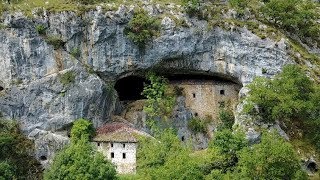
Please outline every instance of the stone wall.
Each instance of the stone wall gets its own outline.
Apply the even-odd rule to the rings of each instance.
[[[123,174],[135,173],[136,171],[136,152],[137,144],[135,143],[121,143],[113,142],[115,143],[105,142],[98,142],[94,143],[96,144],[98,151],[102,152],[106,158],[110,160],[112,163],[116,165],[116,169],[118,173]],[[125,158],[124,156],[125,153]]]

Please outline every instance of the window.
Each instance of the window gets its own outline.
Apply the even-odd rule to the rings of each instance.
[[[111,147],[113,147],[113,143],[111,143]]]
[[[126,160],[126,153],[124,153],[122,155],[124,160],[125,158]]]
[[[100,146],[100,143],[98,141],[97,146]]]
[[[220,90],[220,95],[225,95],[225,90]]]
[[[123,144],[123,148],[125,148],[125,144]]]
[[[114,158],[114,152],[111,152],[111,158]]]
[[[196,96],[196,94],[194,93],[192,93],[194,99]]]
[[[185,137],[183,135],[181,138],[181,141],[184,141],[185,139]]]

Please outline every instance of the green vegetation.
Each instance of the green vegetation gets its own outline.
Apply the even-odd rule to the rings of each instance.
[[[4,120],[1,119],[0,122],[0,179],[41,179],[41,168],[38,161],[31,155],[33,153],[34,147],[33,142],[23,135],[19,128],[18,124],[12,121]]]
[[[219,115],[218,117],[221,123],[218,127],[219,131],[221,129],[229,129],[231,130],[234,123],[235,118],[232,110],[228,107],[224,108],[221,108],[219,111]]]
[[[125,34],[126,34],[128,38],[138,45],[141,49],[142,48],[146,45],[146,43],[150,41],[153,37],[158,35],[160,30],[160,22],[157,18],[149,16],[146,11],[140,11],[136,12],[133,18],[129,21],[128,25],[125,30]]]
[[[165,78],[154,75],[156,74],[151,73],[147,75],[147,78],[150,82],[150,84],[146,84],[143,91],[143,94],[147,99],[144,109],[148,117],[148,123],[151,128],[155,131],[157,130],[157,127],[164,126],[164,127],[168,126],[168,125],[173,108],[175,104],[175,99],[174,92],[171,92],[168,86],[168,82]]]
[[[74,82],[75,80],[76,75],[75,75],[74,71],[69,71],[65,73],[60,75],[59,78],[60,76],[60,82],[65,86],[66,86]]]
[[[64,46],[65,42],[60,38],[56,36],[49,36],[45,38],[45,40],[48,44],[53,46],[55,50],[60,49]]]
[[[236,170],[237,172],[237,178],[241,179],[249,177],[253,179],[293,179],[302,180],[307,179],[306,173],[301,170],[301,168],[298,157],[291,145],[282,138],[274,133],[265,133],[262,137],[260,144],[256,144],[251,148],[246,148],[239,153],[239,162]]]
[[[36,31],[41,35],[45,35],[46,34],[46,30],[45,26],[41,25],[37,25],[36,27]]]
[[[104,159],[104,156],[100,153],[96,152],[90,143],[89,140],[92,135],[92,124],[84,119],[76,120],[71,131],[71,144],[55,156],[53,163],[48,170],[45,171],[44,178],[46,180],[78,179],[89,180],[93,179],[110,180],[117,179],[116,175],[116,171],[114,165],[110,162]]]
[[[320,114],[320,88],[319,84],[309,79],[299,67],[295,65],[289,65],[283,68],[283,72],[275,76],[273,80],[262,78],[257,78],[248,86],[251,90],[250,95],[246,100],[248,103],[245,107],[245,112],[255,116],[261,117],[264,122],[273,122],[277,120],[284,122],[289,128],[295,124],[303,131],[303,135],[312,140],[320,151],[320,135],[319,130]],[[258,111],[255,110],[254,105],[257,105]],[[292,130],[296,129],[298,127],[294,127]]]
[[[81,54],[81,52],[79,48],[76,47],[72,49],[70,53],[74,58],[79,58]]]
[[[207,127],[208,125],[212,120],[209,118],[202,119],[198,118],[194,118],[190,119],[188,123],[188,127],[192,132],[197,133],[207,133],[208,131]]]
[[[199,16],[201,12],[200,10],[201,6],[200,8],[200,4],[199,0],[184,0],[182,1],[183,5],[184,9],[185,9],[187,14],[192,17],[193,16]]]

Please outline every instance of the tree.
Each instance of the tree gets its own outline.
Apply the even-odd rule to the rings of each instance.
[[[264,121],[269,122],[273,122],[280,119],[290,119],[299,118],[303,119],[311,114],[310,107],[312,106],[312,102],[311,98],[314,91],[315,86],[313,82],[309,79],[299,67],[295,65],[288,65],[283,68],[283,72],[275,76],[276,77],[272,80],[265,78],[260,77],[255,79],[248,87],[251,89],[250,94],[247,100],[248,104],[245,107],[245,112],[255,115],[260,115]],[[258,112],[255,111],[254,103],[258,108]]]
[[[77,121],[76,120],[71,131],[71,144],[66,148],[56,155],[50,169],[45,171],[44,178],[48,180],[71,179],[79,179],[88,180],[95,179],[99,180],[106,179],[110,180],[117,179],[116,175],[116,171],[114,165],[110,162],[104,159],[103,155],[95,151],[89,141],[90,133],[92,130],[92,124],[88,121],[81,119]]]
[[[145,84],[143,91],[143,95],[146,96],[147,100],[145,106],[144,105],[144,110],[148,116],[148,123],[151,128],[153,131],[157,131],[157,129],[161,127],[161,125],[166,127],[168,124],[169,119],[172,113],[173,108],[175,104],[175,97],[172,92],[170,92],[167,79],[164,78],[156,75],[152,73],[151,73],[147,75],[147,77],[150,82],[150,84]]]
[[[238,165],[236,169],[236,179],[295,179],[300,180],[307,179],[306,173],[302,171],[299,163],[299,159],[290,143],[284,141],[285,140],[275,133],[264,133],[261,140],[260,144],[253,145],[252,147],[248,147],[242,150],[239,154],[239,161]]]
[[[41,168],[40,164],[33,155],[34,151],[34,146],[33,142],[25,137],[20,130],[19,126],[16,122],[7,120],[0,120],[0,178],[9,179],[41,179]]]

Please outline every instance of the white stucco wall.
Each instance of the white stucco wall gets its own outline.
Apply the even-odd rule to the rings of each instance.
[[[103,143],[101,141],[98,147],[98,143],[96,143],[96,144],[98,151],[102,152],[107,159],[111,160],[112,163],[116,165],[117,168],[117,172],[121,174],[135,173],[136,171],[136,148],[137,144],[135,143],[115,143],[117,142],[111,143]],[[114,153],[114,157],[112,159],[111,157],[111,153]],[[123,158],[123,153],[125,153],[126,158]],[[111,147],[111,144],[113,144],[113,147]]]

